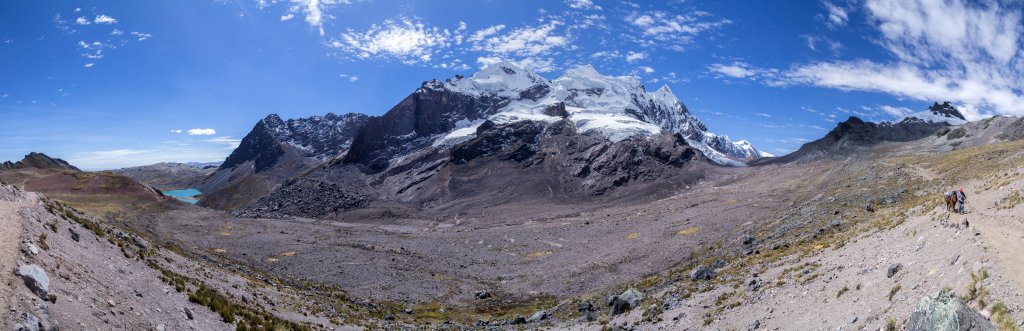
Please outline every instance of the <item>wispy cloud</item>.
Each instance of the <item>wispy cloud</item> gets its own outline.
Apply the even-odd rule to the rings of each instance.
[[[196,129],[191,129],[186,132],[190,135],[212,135],[216,134],[216,130],[209,128],[194,128]]]
[[[598,5],[596,5],[590,0],[566,0],[566,4],[570,7],[574,9],[578,9],[587,10],[591,9],[594,10],[600,10],[604,9]]]
[[[114,24],[118,22],[115,18],[105,15],[100,14],[102,15],[98,15],[94,18],[93,22],[97,24]]]
[[[1020,44],[1024,29],[1021,10],[1014,5],[997,2],[967,3],[960,1],[864,0],[863,9],[868,15],[872,26],[877,27],[877,43],[895,59],[889,62],[863,59],[843,61],[818,62],[795,66],[774,82],[780,85],[810,85],[836,89],[878,92],[915,100],[932,101],[951,100],[961,105],[968,119],[977,119],[992,113],[1024,115],[1024,56]]]
[[[644,52],[637,52],[629,51],[626,56],[625,58],[627,62],[633,62],[645,59],[648,57],[648,54]]]
[[[645,46],[659,46],[675,50],[682,50],[693,41],[693,38],[703,32],[718,28],[732,22],[727,19],[712,19],[707,12],[696,12],[686,15],[674,14],[662,11],[652,11],[650,12],[638,12],[630,14],[625,17],[626,22],[639,31],[642,37],[638,41]]]
[[[403,17],[396,20],[387,20],[379,25],[375,24],[365,31],[358,31],[351,29],[341,34],[339,38],[330,43],[331,47],[348,54],[361,58],[367,59],[371,58],[396,59],[407,64],[425,63],[431,61],[433,55],[453,43],[461,42],[463,29],[457,29],[453,32],[447,29],[428,26],[421,21]]]

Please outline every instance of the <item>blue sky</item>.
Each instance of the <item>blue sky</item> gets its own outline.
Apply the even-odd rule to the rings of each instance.
[[[470,74],[497,60],[512,61],[552,79],[576,65],[592,64],[605,75],[638,75],[650,91],[667,84],[713,132],[751,141],[758,148],[781,155],[821,136],[850,115],[880,122],[923,109],[934,101],[951,100],[974,119],[995,114],[1024,114],[1024,57],[1020,3],[894,0],[764,1],[691,1],[641,2],[588,0],[554,1],[363,1],[324,0],[194,1],[0,1],[0,160],[16,160],[31,151],[45,152],[91,170],[169,161],[221,161],[258,120],[273,112],[287,118],[354,111],[379,116],[427,80]]]

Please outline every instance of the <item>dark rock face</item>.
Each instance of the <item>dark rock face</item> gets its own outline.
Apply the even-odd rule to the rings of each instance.
[[[363,165],[368,172],[374,173],[387,169],[393,157],[406,154],[422,148],[429,144],[433,135],[444,133],[454,129],[457,122],[461,120],[478,120],[487,115],[492,114],[509,103],[511,99],[485,96],[477,98],[449,91],[440,82],[432,81],[426,83],[382,116],[369,119],[364,130],[355,136],[345,162]]]
[[[905,329],[909,331],[944,330],[996,330],[992,323],[982,315],[951,293],[943,291],[933,296],[923,298],[918,304]]]
[[[799,150],[785,156],[773,159],[769,162],[806,162],[830,158],[850,156],[856,152],[858,148],[872,146],[885,142],[905,142],[920,139],[931,135],[941,129],[950,126],[945,122],[937,123],[918,120],[906,120],[896,123],[884,122],[880,124],[871,122],[865,122],[856,117],[850,117],[847,121],[841,122],[829,133],[825,137],[803,145]]]
[[[926,110],[934,115],[946,117],[954,118],[962,120],[967,120],[959,111],[959,110],[948,101],[946,101],[941,104],[936,102]]]
[[[270,167],[285,153],[279,143],[271,133],[270,128],[273,125],[280,125],[281,119],[276,115],[271,115],[266,118],[258,122],[254,127],[242,140],[239,146],[228,156],[220,167],[222,169],[234,168],[246,162],[250,161],[254,161],[255,172],[260,172]]]
[[[300,156],[320,159],[338,156],[350,146],[354,136],[360,132],[369,120],[369,117],[363,114],[353,113],[338,116],[330,112],[324,116],[316,116],[308,118],[283,120],[276,114],[272,114],[259,121],[238,146],[219,168],[232,168],[248,161],[254,161],[256,172],[260,172],[274,165],[284,153],[285,144],[298,148]]]
[[[369,119],[367,115],[359,114],[336,115],[329,114],[285,121],[273,114],[259,121],[218,169],[204,180],[198,188],[207,195],[199,200],[199,205],[224,210],[233,210],[265,197],[287,180],[318,166],[345,153],[351,145],[353,137],[362,131]]]
[[[0,171],[22,169],[26,168],[51,169],[73,171],[81,171],[80,169],[71,165],[67,161],[57,158],[52,158],[42,153],[32,152],[24,157],[21,161],[15,162],[6,161],[0,164]]]

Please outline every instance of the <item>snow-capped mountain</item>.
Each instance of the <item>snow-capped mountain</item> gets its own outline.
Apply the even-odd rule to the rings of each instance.
[[[959,110],[948,101],[941,104],[936,102],[926,110],[919,112],[907,115],[895,121],[896,123],[906,121],[920,121],[934,123],[947,123],[951,125],[960,125],[968,122],[964,116],[959,111]]]
[[[691,144],[718,164],[743,165],[739,160],[748,160],[771,155],[760,151],[747,142],[733,142],[726,136],[720,136],[708,131],[707,127],[696,118],[667,86],[649,93],[636,76],[606,76],[599,73],[590,65],[581,66],[567,71],[563,76],[549,81],[532,72],[507,63],[496,63],[467,78],[459,77],[442,83],[429,81],[422,89],[441,89],[477,98],[496,101],[485,113],[455,121],[457,127],[436,139],[434,145],[452,145],[471,137],[476,127],[486,120],[501,124],[525,120],[552,122],[567,118],[574,122],[581,133],[597,133],[614,142],[634,136],[648,136],[662,132],[679,133]]]

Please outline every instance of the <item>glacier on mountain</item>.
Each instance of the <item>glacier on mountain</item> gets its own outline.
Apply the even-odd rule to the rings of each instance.
[[[636,136],[648,136],[662,132],[679,133],[693,146],[701,151],[714,162],[725,165],[742,166],[744,161],[773,155],[758,150],[745,140],[734,142],[727,137],[713,134],[696,118],[667,86],[649,93],[638,78],[633,76],[604,76],[589,65],[580,66],[569,70],[559,78],[548,80],[531,71],[519,68],[509,63],[495,63],[468,77],[457,76],[442,83],[424,84],[425,88],[438,88],[486,100],[497,100],[494,112],[481,116],[498,124],[527,120],[553,122],[566,118],[572,121],[581,132],[599,134],[612,141],[620,141]],[[452,146],[475,135],[475,128],[484,121],[462,120],[456,128],[437,138],[433,145]]]

